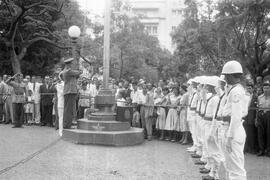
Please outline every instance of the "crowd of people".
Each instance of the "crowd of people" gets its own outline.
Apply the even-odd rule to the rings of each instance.
[[[156,83],[148,83],[145,78],[137,80],[131,76],[128,80],[115,80],[110,77],[109,86],[115,95],[116,107],[133,106],[133,117],[130,123],[134,127],[145,128],[145,139],[152,140],[153,136],[157,139],[193,145],[186,150],[192,153],[192,158],[199,158],[195,164],[204,165],[199,172],[208,174],[202,179],[219,179],[218,172],[221,163],[224,163],[227,178],[231,180],[246,180],[246,173],[244,166],[244,152],[257,153],[259,157],[265,155],[270,156],[270,81],[260,77],[256,78],[256,84],[251,79],[243,81],[241,77],[243,73],[241,65],[236,61],[230,61],[223,66],[222,76],[199,76],[191,79],[185,83],[169,80],[161,80]],[[46,76],[42,79],[35,76],[24,76],[19,73],[13,76],[4,75],[0,84],[0,119],[3,124],[13,123],[15,128],[20,128],[23,124],[30,125],[35,124],[43,126],[54,126],[60,129],[58,134],[62,135],[62,128],[70,128],[72,125],[65,125],[64,119],[69,118],[74,121],[85,116],[86,109],[95,109],[94,99],[101,87],[102,77],[96,76],[89,78],[79,78],[80,72],[68,71],[79,80],[75,87],[71,87],[64,89],[67,79],[65,70],[53,77]],[[71,105],[66,111],[68,112],[75,108],[77,110],[75,115],[65,117],[64,107]],[[69,93],[73,95],[65,99],[65,95]],[[73,106],[73,99],[77,103]]]

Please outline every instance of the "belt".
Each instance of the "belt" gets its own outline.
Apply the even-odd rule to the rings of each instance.
[[[192,107],[194,108],[190,108],[191,111],[196,111],[196,107]]]
[[[211,117],[204,117],[204,120],[208,121],[212,121],[213,118]]]
[[[197,109],[195,112],[199,114],[200,113]]]
[[[225,122],[230,123],[231,119],[231,116],[224,116],[226,117],[222,117],[222,121]]]
[[[218,121],[222,121],[223,120],[222,117],[219,116],[215,119]]]

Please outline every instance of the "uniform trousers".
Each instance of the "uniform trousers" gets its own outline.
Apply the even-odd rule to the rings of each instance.
[[[23,125],[24,119],[24,104],[22,103],[14,103],[12,104],[13,108],[14,125],[17,127],[21,127]]]
[[[191,147],[196,148],[197,144],[196,139],[197,141],[196,135],[197,131],[196,133],[196,115],[195,111],[188,110],[187,120],[188,122],[189,127],[193,142],[193,146]]]
[[[202,129],[203,131],[202,126],[202,121],[203,121],[200,115],[198,113],[197,115],[196,122],[197,120],[196,126],[197,124],[196,128],[197,134],[196,140],[197,138],[196,142],[197,140],[197,152],[195,152],[199,155],[202,155],[202,145],[203,141],[202,134],[203,136],[202,132],[203,133]]]
[[[10,95],[9,98],[8,96],[5,102],[5,113],[6,123],[11,121],[13,124],[14,122],[14,117],[12,105],[12,100]]]
[[[62,136],[63,128],[63,119],[64,111],[64,107],[58,107],[58,121],[59,135]]]
[[[246,175],[246,171],[244,167],[244,148],[246,136],[245,131],[242,125],[236,128],[234,132],[237,132],[233,138],[232,143],[232,152],[228,152],[227,147],[226,149],[227,137],[227,133],[229,128],[229,124],[227,123],[222,126],[222,127],[224,131],[224,135],[222,138],[222,145],[223,145],[222,149],[224,149],[225,165],[227,172],[227,179],[230,180],[245,180],[247,179]]]
[[[215,138],[211,140],[208,140],[208,144],[209,156],[211,162],[212,160],[212,163],[210,175],[216,179],[219,179],[219,175],[218,174],[221,163],[224,163],[225,159],[224,158],[224,152],[222,148],[222,138],[224,135],[224,131],[222,131],[222,122],[220,121],[216,121],[216,124],[212,133],[214,133],[211,135]],[[225,170],[226,172],[226,168],[224,164]]]
[[[211,160],[209,156],[209,144],[208,140],[210,135],[211,123],[211,121],[203,120],[204,122],[203,121],[204,126],[203,127],[204,131],[203,138],[203,150],[204,158],[206,159],[206,163],[205,168],[207,169],[211,169],[212,164]]]
[[[65,94],[64,97],[64,108],[63,123],[63,127],[64,129],[68,129],[71,128],[73,119],[77,118],[76,117],[76,106],[77,94]]]
[[[259,147],[260,151],[264,151],[266,150],[269,154],[270,152],[270,113],[269,111],[267,112],[259,112],[258,115],[258,139]]]

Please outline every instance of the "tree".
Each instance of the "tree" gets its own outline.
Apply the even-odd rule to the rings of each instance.
[[[220,3],[219,9],[222,14],[226,15],[219,19],[218,24],[219,31],[224,35],[225,39],[225,43],[232,48],[237,55],[241,62],[252,76],[254,80],[257,75],[264,76],[270,73],[269,65],[270,61],[270,51],[267,41],[270,34],[269,29],[270,22],[269,19],[270,2],[265,0],[259,1],[252,0],[246,1],[239,1],[231,2],[226,2]]]
[[[5,64],[11,63],[12,67],[14,73],[21,72],[22,68],[21,66],[31,63],[34,59],[41,63],[36,65],[41,65],[50,66],[60,59],[61,55],[61,51],[54,48],[55,47],[62,49],[66,52],[70,47],[67,40],[69,39],[67,32],[68,27],[73,24],[76,24],[84,27],[89,24],[89,20],[85,20],[85,16],[79,9],[78,2],[66,0],[32,0],[24,1],[16,0],[12,1],[8,0],[3,0],[0,6],[0,46],[5,60]],[[45,54],[45,52],[51,52],[51,54]],[[34,44],[37,47],[33,47]],[[25,59],[26,55],[28,59]]]

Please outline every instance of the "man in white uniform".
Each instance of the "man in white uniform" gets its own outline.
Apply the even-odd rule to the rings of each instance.
[[[223,110],[221,114],[223,123],[223,126],[225,133],[222,140],[226,146],[222,148],[225,149],[224,156],[225,154],[225,164],[229,180],[246,180],[246,171],[244,167],[244,149],[246,134],[242,123],[242,119],[246,116],[248,111],[245,100],[245,91],[240,83],[240,79],[243,72],[242,67],[240,63],[236,61],[228,61],[223,67],[222,72],[225,76],[225,79],[228,85],[227,95],[225,104]]]

